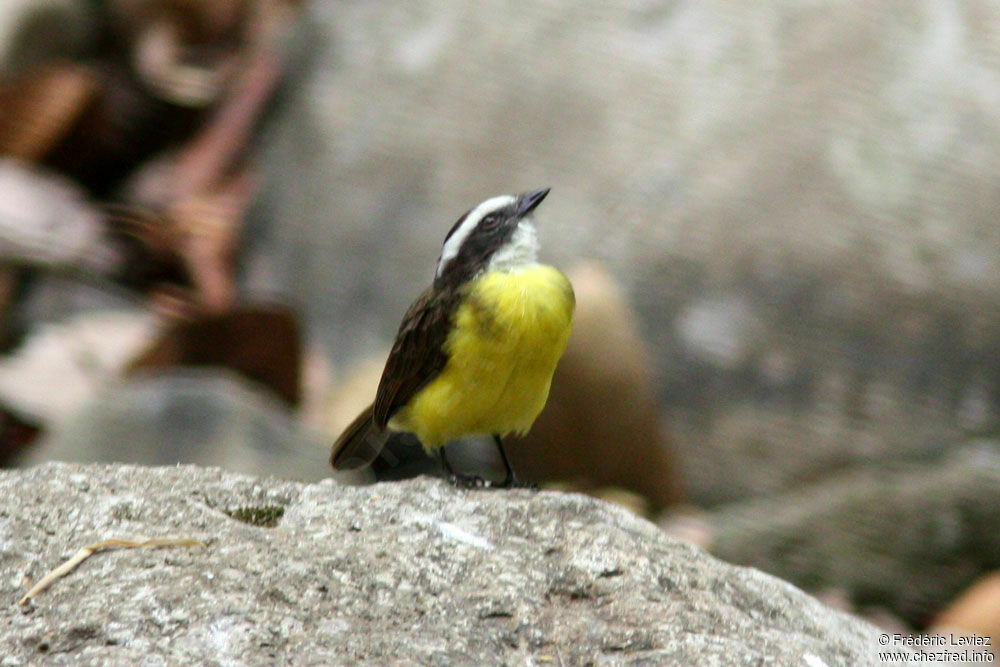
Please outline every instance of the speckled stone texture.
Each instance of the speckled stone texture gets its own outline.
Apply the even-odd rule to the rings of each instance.
[[[831,665],[875,663],[879,631],[861,621],[832,610],[788,584],[755,570],[730,566],[663,534],[655,526],[611,505],[582,496],[530,491],[467,492],[430,479],[355,487],[253,478],[204,468],[49,464],[37,468],[0,473],[0,588],[4,598],[0,664],[318,664],[650,664],[744,664]],[[185,536],[205,541],[205,548],[118,549],[98,553],[22,608],[16,604],[29,585],[85,545],[109,537]],[[285,508],[275,528],[257,527],[229,517],[227,510],[268,506]]]

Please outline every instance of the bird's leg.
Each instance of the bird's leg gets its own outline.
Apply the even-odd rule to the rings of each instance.
[[[446,446],[442,446],[439,451],[442,465],[450,483],[456,486],[467,488],[487,488],[492,486],[491,482],[477,475],[470,475],[455,472],[448,461],[446,454]]]
[[[504,480],[499,486],[506,488],[530,488],[537,489],[536,485],[520,481],[517,477],[508,458],[503,445],[501,436],[495,434],[493,438],[505,466],[506,476]]]

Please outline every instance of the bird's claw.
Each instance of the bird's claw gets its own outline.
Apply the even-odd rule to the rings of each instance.
[[[477,475],[465,475],[453,474],[449,476],[449,482],[457,487],[469,489],[482,489],[493,488],[494,485],[491,481]]]
[[[524,482],[515,477],[498,483],[477,475],[451,474],[448,478],[449,482],[455,486],[460,488],[473,489],[525,489],[539,491],[538,485],[530,482]]]

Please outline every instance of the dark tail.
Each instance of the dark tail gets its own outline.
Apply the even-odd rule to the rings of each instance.
[[[344,431],[332,446],[330,462],[333,468],[340,470],[361,468],[370,464],[380,453],[388,438],[388,432],[375,426],[373,422],[373,405],[369,405]]]

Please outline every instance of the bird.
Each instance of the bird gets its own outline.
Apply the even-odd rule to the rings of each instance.
[[[413,433],[429,456],[439,452],[444,471],[453,485],[469,487],[522,487],[502,446],[504,435],[527,433],[546,403],[554,370],[565,349],[572,326],[575,298],[572,284],[559,269],[538,262],[539,247],[534,212],[550,191],[548,187],[513,195],[502,195],[486,199],[460,217],[445,237],[431,286],[419,295],[404,316],[384,368],[374,401],[345,429],[332,446],[330,464],[337,470],[362,468],[376,459],[392,433]],[[448,460],[445,445],[457,439],[474,436],[492,437],[505,467],[505,480],[496,484],[478,475],[455,472]]]

